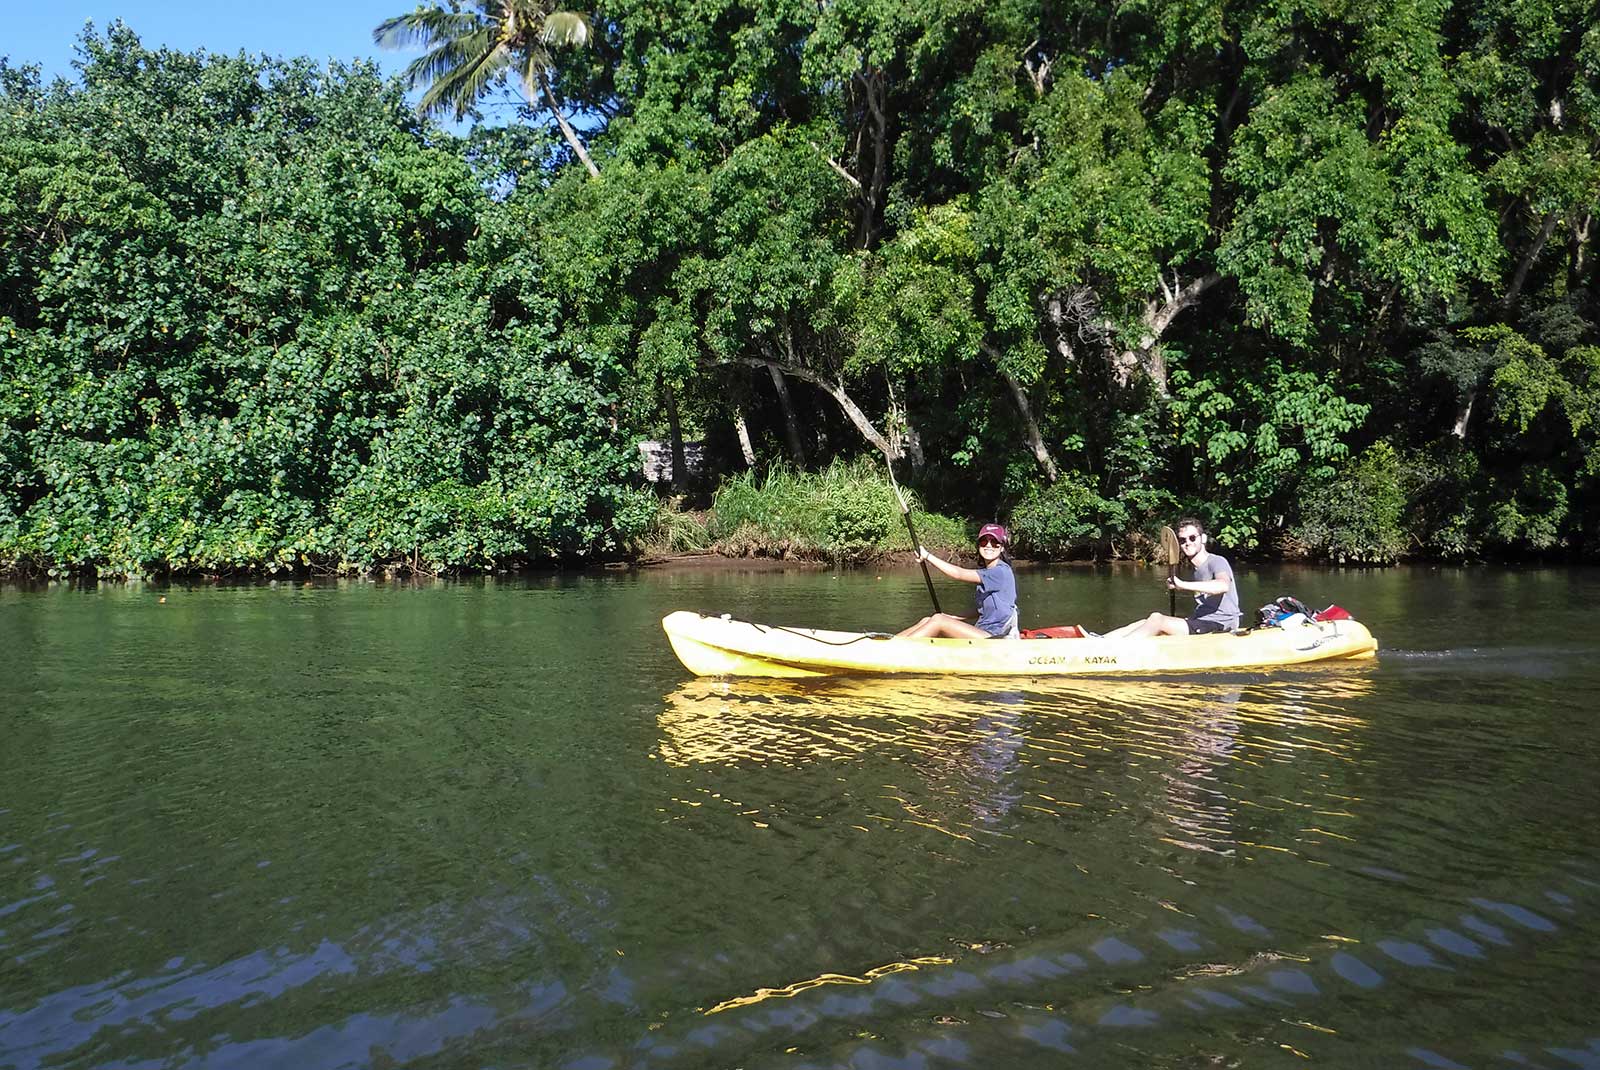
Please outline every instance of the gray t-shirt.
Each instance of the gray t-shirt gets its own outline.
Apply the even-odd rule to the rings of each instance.
[[[1196,607],[1188,619],[1192,621],[1213,621],[1232,631],[1238,627],[1241,615],[1237,595],[1237,588],[1230,565],[1222,556],[1209,552],[1202,564],[1192,565],[1189,571],[1193,574],[1185,578],[1196,581],[1226,579],[1230,581],[1228,589],[1223,594],[1209,595],[1195,594]]]
[[[980,577],[976,594],[978,618],[975,625],[994,637],[1006,633],[1012,615],[1016,610],[1017,596],[1014,575],[1010,566],[1004,560],[997,560],[988,566],[977,570]]]

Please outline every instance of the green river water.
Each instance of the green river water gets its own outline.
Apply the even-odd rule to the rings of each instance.
[[[1348,607],[1379,637],[1376,663],[1126,680],[721,682],[691,678],[671,654],[658,619],[679,607],[783,624],[886,630],[926,612],[920,574],[677,569],[453,583],[0,589],[0,1068],[663,1067],[1600,1067],[1600,643],[1593,620],[1600,572],[1575,570],[1239,570],[1246,611],[1280,593]],[[1166,606],[1156,573],[1134,568],[1020,570],[1024,626],[1080,621],[1101,628]],[[941,585],[947,607],[966,603],[963,587]]]

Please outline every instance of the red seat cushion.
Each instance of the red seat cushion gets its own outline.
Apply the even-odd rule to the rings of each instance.
[[[1021,629],[1021,637],[1025,639],[1070,638],[1084,638],[1083,628],[1076,625],[1067,625],[1041,628],[1037,629]]]

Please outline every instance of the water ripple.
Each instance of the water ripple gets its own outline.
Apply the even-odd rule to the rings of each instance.
[[[898,606],[870,576],[566,578],[475,586],[183,590],[0,597],[0,646],[14,653],[14,689],[0,713],[0,1067],[491,1066],[576,1068],[1299,1065],[1555,1066],[1596,1060],[1591,989],[1600,942],[1595,709],[1600,680],[1574,578],[1499,575],[1500,635],[1469,634],[1474,584],[1419,585],[1416,604],[1383,598],[1390,573],[1362,578],[1388,647],[1373,665],[1123,679],[685,681],[655,623],[665,609],[732,599],[771,619],[817,620],[831,604],[893,615]],[[1061,609],[1102,581],[1111,616],[1149,594],[1142,579],[1113,572],[1075,582]]]

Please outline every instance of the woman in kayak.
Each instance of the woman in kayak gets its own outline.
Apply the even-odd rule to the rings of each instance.
[[[914,625],[897,634],[901,637],[944,637],[977,639],[1010,637],[1013,633],[1017,611],[1015,579],[1004,549],[1008,540],[1006,529],[998,524],[987,524],[980,530],[977,545],[982,565],[979,569],[970,569],[946,562],[919,545],[917,552],[919,562],[929,562],[950,578],[978,585],[976,622],[950,614],[937,613],[924,617]]]

